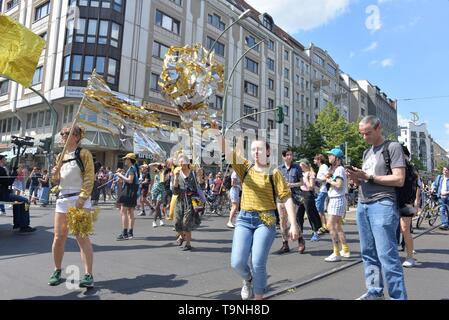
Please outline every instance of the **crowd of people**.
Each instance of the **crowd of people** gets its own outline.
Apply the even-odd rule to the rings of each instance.
[[[34,167],[29,176],[23,166],[16,167],[15,174],[7,175],[5,158],[0,155],[0,175],[13,178],[1,180],[2,194],[9,194],[0,200],[6,202],[16,201],[27,208],[38,199],[46,206],[51,183],[59,186],[55,212],[55,229],[52,249],[55,267],[49,281],[52,286],[60,283],[65,241],[68,234],[66,215],[70,207],[91,209],[98,201],[102,193],[104,201],[115,197],[116,206],[120,209],[121,231],[115,240],[122,241],[134,238],[135,209],[139,216],[153,215],[153,227],[163,226],[167,220],[173,220],[174,239],[184,252],[193,250],[192,231],[200,225],[208,198],[229,196],[231,205],[226,227],[234,229],[231,257],[231,266],[244,281],[240,296],[245,300],[251,298],[262,299],[267,287],[267,260],[278,229],[282,240],[282,247],[276,252],[281,255],[290,251],[289,240],[297,244],[297,250],[301,255],[307,250],[304,232],[304,218],[306,214],[312,231],[309,241],[318,241],[328,233],[332,242],[329,255],[323,259],[330,264],[352,256],[343,228],[347,205],[349,187],[358,191],[356,219],[360,238],[361,254],[364,264],[367,291],[360,299],[383,299],[384,281],[391,299],[407,299],[402,267],[412,267],[416,265],[410,228],[412,217],[418,213],[423,201],[422,196],[427,189],[418,176],[414,203],[402,205],[396,190],[404,185],[407,175],[406,170],[410,155],[399,143],[384,141],[380,119],[368,115],[359,124],[360,133],[370,146],[363,154],[363,166],[358,168],[344,164],[344,153],[336,147],[325,154],[318,154],[311,160],[303,158],[294,162],[292,150],[282,150],[282,164],[278,166],[269,163],[270,147],[265,141],[253,141],[251,145],[252,161],[242,158],[238,151],[234,151],[231,171],[206,174],[203,168],[192,164],[187,155],[180,153],[167,161],[140,165],[134,152],[123,157],[125,168],[119,168],[115,173],[93,161],[91,152],[78,146],[83,137],[83,129],[76,125],[69,140],[70,127],[63,129],[60,134],[67,147],[67,151],[52,170],[51,178],[46,171]],[[86,273],[79,286],[93,287],[93,250],[89,238],[77,237]],[[441,175],[437,177],[430,188],[438,197],[441,204],[449,204],[449,170],[446,166]],[[402,233],[407,254],[405,262],[401,264],[398,251],[398,231]],[[15,221],[14,228],[31,231],[28,212],[28,221]],[[442,229],[449,230],[447,211],[441,213]],[[28,176],[29,182],[29,198],[22,197]]]

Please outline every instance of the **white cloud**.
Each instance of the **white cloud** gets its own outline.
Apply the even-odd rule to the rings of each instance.
[[[393,59],[389,58],[381,60],[374,60],[370,62],[370,64],[375,65],[376,65],[380,66],[384,68],[393,66],[394,64],[394,63]]]
[[[298,6],[298,0],[247,0],[247,2],[257,10],[262,13],[266,12],[273,17],[275,23],[289,33],[295,33],[299,31],[304,31],[313,29],[318,27],[324,25],[344,13],[350,4],[350,0],[302,0]]]
[[[369,46],[362,50],[365,52],[374,50],[378,47],[378,43],[374,41],[375,42],[372,42]]]
[[[398,124],[401,126],[405,126],[403,127],[407,126],[407,125],[410,120],[405,118],[405,117],[398,113]]]

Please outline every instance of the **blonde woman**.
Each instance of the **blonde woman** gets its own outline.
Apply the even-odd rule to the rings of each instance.
[[[299,206],[298,213],[298,221],[302,232],[303,229],[304,219],[304,213],[306,213],[310,224],[313,231],[313,234],[310,241],[319,241],[320,239],[318,235],[318,232],[322,225],[321,219],[317,210],[315,200],[315,187],[316,175],[310,163],[307,159],[302,159],[298,161],[303,172],[303,184],[300,188],[304,199],[304,206]]]
[[[80,142],[84,136],[84,129],[75,124],[71,137],[68,138],[70,130],[69,127],[63,129],[60,134],[67,151],[59,167],[52,168],[52,178],[54,183],[59,185],[59,194],[56,204],[54,226],[54,238],[52,247],[55,269],[49,280],[48,285],[53,286],[58,285],[61,281],[62,262],[68,233],[67,218],[67,213],[70,207],[91,209],[91,197],[94,181],[94,164],[92,154],[86,149],[79,148]],[[94,282],[92,274],[93,262],[93,249],[90,239],[76,236],[85,270],[85,276],[80,280],[79,287],[93,288]],[[57,163],[59,163],[59,154]]]

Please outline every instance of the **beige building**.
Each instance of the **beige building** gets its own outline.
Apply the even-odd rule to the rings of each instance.
[[[299,42],[278,27],[269,14],[262,14],[242,0],[6,0],[1,3],[0,11],[12,17],[47,40],[47,45],[40,59],[33,81],[33,87],[43,93],[56,109],[59,116],[58,130],[71,122],[78,109],[88,77],[94,68],[103,75],[113,90],[160,113],[162,122],[180,127],[181,121],[175,110],[163,98],[157,85],[162,69],[164,55],[170,46],[182,46],[200,43],[209,49],[215,39],[246,10],[250,8],[250,14],[236,24],[220,38],[215,48],[216,57],[225,67],[225,79],[236,65],[235,72],[230,80],[225,113],[225,126],[245,115],[282,106],[285,114],[285,123],[277,124],[272,113],[265,113],[259,116],[242,120],[241,128],[271,128],[277,131],[277,144],[279,151],[289,145],[301,145],[304,130],[328,102],[333,102],[346,119],[350,119],[350,86],[345,82],[338,65],[326,51],[312,44],[307,49]],[[0,78],[0,152],[9,150],[11,135],[35,137],[36,141],[51,136],[50,112],[41,99],[19,85]],[[119,165],[123,154],[133,149],[131,136],[118,136],[118,130],[110,128],[110,132],[88,127],[85,145],[103,165],[114,167]],[[39,148],[32,148],[26,162],[45,165],[45,157]],[[225,98],[220,92],[209,100],[211,110],[222,111]],[[82,117],[103,126],[109,125],[107,120],[96,114],[85,112]],[[174,142],[160,134],[157,139],[168,153]],[[237,62],[249,48],[261,40],[260,44],[245,55],[239,64]]]
[[[433,170],[436,170],[439,163],[444,163],[448,164],[449,162],[449,160],[448,151],[444,149],[441,145],[434,141],[433,142]]]

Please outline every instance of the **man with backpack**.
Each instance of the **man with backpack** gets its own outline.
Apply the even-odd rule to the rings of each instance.
[[[449,205],[449,169],[448,165],[443,167],[442,175],[438,175],[434,182],[432,184],[432,188],[431,192],[433,193],[435,192],[439,200],[441,207],[441,224],[440,229],[445,230],[449,230],[449,226],[448,213],[446,210],[444,205]]]
[[[382,128],[380,120],[374,116],[367,116],[360,121],[359,130],[365,140],[371,147],[364,152],[362,169],[347,166],[347,173],[359,188],[359,198],[356,217],[359,232],[361,253],[364,267],[367,292],[357,300],[377,300],[384,299],[384,280],[386,281],[390,299],[406,300],[407,296],[402,265],[397,248],[396,232],[399,224],[398,200],[396,188],[402,188],[406,179],[406,164],[401,144],[394,142],[386,142],[382,135]]]

